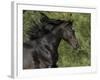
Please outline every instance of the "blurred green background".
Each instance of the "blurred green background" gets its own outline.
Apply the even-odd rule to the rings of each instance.
[[[23,13],[23,38],[24,42],[28,40],[29,37],[28,34],[27,34],[30,29],[30,28],[33,24],[35,27],[37,23],[38,24],[40,25],[41,24],[40,20],[42,16],[41,16],[40,12],[41,12],[47,15],[49,18],[54,19],[67,20],[65,21],[69,20],[73,20],[74,21],[73,25],[75,29],[75,33],[77,38],[80,45],[80,48],[76,50],[73,50],[71,46],[66,42],[62,40],[59,46],[58,50],[59,54],[59,58],[58,63],[57,63],[59,67],[68,67],[83,66],[90,66],[91,64],[91,14],[89,13],[78,13],[62,12],[56,12],[42,11],[38,11],[24,10]]]

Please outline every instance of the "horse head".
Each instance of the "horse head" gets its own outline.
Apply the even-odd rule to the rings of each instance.
[[[73,23],[73,21],[63,21],[63,23],[59,26],[61,26],[62,34],[62,38],[66,41],[74,48],[75,48],[75,49],[79,47],[78,41],[76,37],[74,28]]]

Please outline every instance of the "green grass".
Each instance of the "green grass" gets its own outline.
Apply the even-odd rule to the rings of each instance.
[[[91,47],[90,49],[91,43],[91,39],[90,41],[91,35],[91,25],[90,27],[91,19],[91,14],[87,13],[75,13],[59,12],[42,12],[44,13],[50,18],[54,19],[67,20],[65,21],[69,20],[73,20],[74,22],[73,27],[74,25],[75,31],[75,33],[77,38],[80,45],[80,49],[76,50],[73,50],[71,46],[66,42],[62,40],[60,44],[58,49],[59,55],[59,60],[57,64],[59,65],[57,66],[63,67],[67,67],[82,66],[90,66],[91,64]],[[24,29],[23,33],[24,39],[25,42],[28,38],[28,35],[27,34],[29,30],[32,25],[36,25],[33,23],[40,24],[42,23],[40,22],[41,16],[39,11],[26,11],[23,15],[23,23]],[[72,16],[69,15],[72,14]]]

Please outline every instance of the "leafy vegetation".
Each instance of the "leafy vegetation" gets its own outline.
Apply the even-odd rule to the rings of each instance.
[[[91,47],[90,49],[91,43],[91,32],[90,34],[91,27],[90,22],[91,24],[91,14],[87,13],[78,13],[62,12],[45,12],[41,11],[42,12],[48,16],[49,18],[54,19],[67,20],[65,21],[69,20],[73,20],[74,22],[75,33],[77,38],[80,45],[80,48],[76,50],[73,50],[69,44],[67,44],[63,39],[61,42],[59,46],[58,53],[59,51],[59,60],[57,64],[58,64],[58,66],[62,67],[66,67],[81,66],[90,66],[91,64]],[[41,18],[40,11],[36,11],[25,10],[23,14],[23,37],[24,41],[27,41],[28,39],[28,34],[27,34],[29,30],[32,25],[41,24],[40,20]],[[70,15],[71,14],[73,15]]]

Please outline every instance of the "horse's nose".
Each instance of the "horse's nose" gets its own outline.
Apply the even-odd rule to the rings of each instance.
[[[80,48],[79,44],[77,43],[74,49],[76,49]]]
[[[76,45],[76,48],[79,48],[80,47],[78,42]]]

